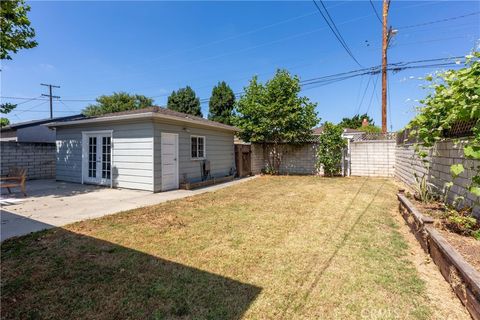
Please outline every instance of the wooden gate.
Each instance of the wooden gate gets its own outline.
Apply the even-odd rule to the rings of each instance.
[[[235,144],[235,159],[237,171],[237,176],[240,177],[244,177],[252,174],[251,167],[251,145],[241,144]]]

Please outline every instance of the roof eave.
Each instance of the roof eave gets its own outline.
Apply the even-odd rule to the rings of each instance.
[[[80,124],[84,124],[97,123],[112,121],[120,120],[137,119],[147,118],[152,117],[153,113],[151,112],[147,112],[149,113],[120,115],[104,117],[93,118],[89,118],[77,120],[60,122],[53,122],[46,125],[49,127],[55,127],[68,126]]]
[[[232,126],[220,126],[212,125],[198,121],[194,119],[191,119],[187,117],[183,118],[179,118],[179,117],[162,114],[159,114],[155,113],[154,116],[156,118],[169,120],[188,123],[194,124],[210,128],[212,128],[220,130],[224,130],[233,132],[237,132],[241,131],[237,128]]]
[[[236,132],[241,131],[237,128],[232,126],[227,127],[211,125],[195,120],[196,119],[182,118],[161,114],[154,112],[149,112],[145,113],[125,115],[118,115],[106,117],[102,117],[70,121],[60,122],[55,122],[47,124],[47,126],[52,128],[75,125],[116,121],[135,119],[155,118],[162,119],[170,120],[178,122],[188,123],[219,130],[223,130],[232,132]]]

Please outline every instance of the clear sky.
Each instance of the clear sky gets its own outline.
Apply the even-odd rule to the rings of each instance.
[[[51,83],[62,87],[53,92],[64,100],[54,102],[54,116],[63,116],[77,113],[99,95],[122,91],[154,97],[156,105],[164,106],[171,91],[187,85],[191,86],[200,98],[209,98],[213,86],[219,81],[225,80],[235,92],[241,91],[253,74],[257,74],[262,81],[269,79],[277,68],[285,68],[303,80],[360,68],[340,45],[311,1],[281,2],[266,1],[220,2],[124,2],[120,1],[90,2],[53,1],[47,2],[31,1],[30,19],[37,34],[38,47],[15,54],[12,61],[2,61],[1,82],[1,97],[38,97],[48,89],[39,83]],[[406,1],[392,0],[389,18],[391,25],[399,30],[389,50],[389,62],[407,61],[465,55],[477,45],[480,37],[480,15],[476,15],[434,24],[404,29],[400,27],[468,14],[480,11],[480,1]],[[306,90],[301,93],[318,103],[317,111],[322,120],[337,122],[343,117],[368,111],[380,125],[380,78],[368,75]],[[373,66],[381,63],[381,25],[374,13],[369,1],[325,1],[326,6],[349,47],[363,66]],[[414,114],[414,105],[427,93],[418,86],[424,84],[419,78],[434,69],[412,69],[389,75],[390,96],[388,128],[401,129]],[[40,100],[17,100],[2,98],[2,103],[7,101],[21,103],[8,117],[12,123],[49,117],[48,102]],[[381,13],[381,1],[374,1],[377,10]],[[208,103],[201,106],[205,116],[208,112]],[[378,79],[374,94],[373,88]]]

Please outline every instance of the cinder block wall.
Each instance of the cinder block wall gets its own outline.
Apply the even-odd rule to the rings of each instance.
[[[251,146],[251,169],[253,174],[260,174],[264,168],[266,164],[265,162],[263,146],[262,144],[258,144],[252,143]]]
[[[474,202],[480,199],[467,191],[467,189],[476,171],[471,168],[480,166],[480,162],[467,159],[464,158],[463,150],[466,140],[455,143],[452,141],[443,141],[436,144],[435,147],[429,150],[429,156],[422,161],[415,153],[413,145],[398,145],[396,148],[396,167],[395,176],[404,182],[410,185],[415,185],[415,172],[420,178],[427,175],[427,180],[437,192],[443,193],[444,189],[446,183],[453,181],[454,184],[447,196],[449,201],[453,201],[457,196],[461,196],[465,197],[465,204],[471,206]],[[458,177],[454,181],[450,171],[450,165],[460,163],[464,165],[465,171]],[[480,214],[476,212],[477,217]]]
[[[281,174],[317,174],[316,165],[316,154],[317,144],[313,143],[307,143],[309,144],[297,145],[289,145],[285,146],[284,153],[280,169]],[[256,174],[260,173],[267,165],[267,154],[262,144],[252,144],[252,172]]]
[[[14,166],[26,168],[27,170],[27,179],[55,179],[56,147],[55,143],[34,143],[12,142],[0,142],[0,167],[1,175],[6,175],[10,167]]]
[[[351,176],[380,176],[393,177],[395,173],[395,148],[396,142],[392,140],[371,140],[367,141],[361,141],[351,142],[350,146],[351,172]]]

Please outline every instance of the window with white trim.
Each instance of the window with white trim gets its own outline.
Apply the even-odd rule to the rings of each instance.
[[[206,150],[205,137],[203,136],[191,136],[191,155],[192,159],[201,159],[205,157]]]

